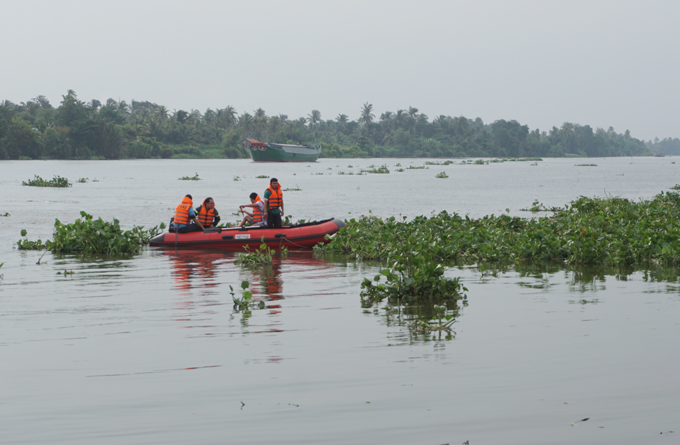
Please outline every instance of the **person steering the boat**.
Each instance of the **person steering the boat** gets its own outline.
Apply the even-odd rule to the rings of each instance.
[[[249,195],[251,204],[248,204],[239,206],[241,213],[246,214],[238,227],[243,227],[247,222],[254,226],[258,226],[267,227],[267,210],[263,202],[257,193],[254,192]],[[254,211],[251,213],[243,209],[250,206]]]
[[[209,197],[204,200],[203,204],[196,208],[197,220],[201,223],[204,228],[216,227],[220,220],[221,219],[218,212],[215,208],[215,203],[213,198]]]
[[[282,228],[282,218],[284,215],[284,207],[281,187],[277,178],[270,178],[270,185],[266,190],[264,194],[265,207],[267,211],[267,223],[270,228]]]
[[[170,228],[179,233],[187,233],[204,230],[201,222],[197,220],[197,216],[195,211],[192,206],[193,206],[192,196],[188,193],[182,200],[182,201],[176,208],[174,217]]]

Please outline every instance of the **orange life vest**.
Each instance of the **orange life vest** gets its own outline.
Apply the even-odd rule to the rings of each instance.
[[[268,199],[268,209],[275,209],[282,206],[282,193],[281,186],[280,183],[277,190],[272,189],[271,184],[267,189],[271,193]]]
[[[176,208],[174,218],[174,224],[180,224],[185,225],[189,223],[189,211],[192,207],[193,203],[191,199],[185,196],[180,204]]]
[[[256,206],[257,207],[253,207],[253,219],[255,223],[259,222],[264,221],[264,217],[263,213],[260,209],[260,208]],[[258,202],[263,202],[259,196],[258,194],[255,199],[255,204]]]
[[[206,210],[205,206],[199,206],[198,217],[198,221],[204,226],[212,225],[214,221],[215,214],[214,209]]]

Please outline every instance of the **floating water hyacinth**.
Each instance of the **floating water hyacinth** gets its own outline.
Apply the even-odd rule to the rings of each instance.
[[[676,223],[680,218],[680,194],[666,191],[651,200],[637,202],[620,198],[579,198],[552,215],[528,219],[506,215],[492,215],[476,219],[443,212],[431,218],[420,216],[408,222],[399,221],[393,217],[384,219],[368,216],[346,221],[346,227],[333,237],[332,241],[316,250],[346,253],[358,259],[386,260],[399,255],[406,256],[412,252],[425,253],[435,262],[494,263],[508,264],[542,262],[576,265],[637,266],[647,264],[680,265],[680,226]]]
[[[22,185],[26,186],[45,187],[70,187],[72,184],[68,182],[66,178],[56,175],[49,181],[45,180],[38,175],[34,175],[34,179],[26,181],[22,181]]]
[[[54,239],[46,241],[43,245],[42,240],[30,241],[26,238],[27,231],[22,229],[21,234],[24,238],[17,243],[19,250],[39,250],[46,249],[55,253],[71,253],[75,252],[99,254],[124,254],[137,253],[143,245],[148,244],[149,240],[165,228],[165,223],[145,231],[142,227],[136,226],[127,231],[121,230],[119,222],[116,218],[111,222],[105,222],[100,218],[96,219],[82,210],[81,217],[71,224],[63,224],[57,218],[54,225]]]

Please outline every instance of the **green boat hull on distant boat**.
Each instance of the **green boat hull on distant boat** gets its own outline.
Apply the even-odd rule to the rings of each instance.
[[[321,154],[321,145],[303,145],[281,144],[265,143],[252,139],[244,139],[243,144],[250,154],[253,161],[258,162],[315,162]]]

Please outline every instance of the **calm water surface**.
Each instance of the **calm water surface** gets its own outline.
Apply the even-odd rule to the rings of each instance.
[[[302,190],[285,192],[286,209],[296,220],[367,215],[412,217],[444,210],[474,217],[501,213],[529,217],[523,210],[537,200],[547,206],[561,206],[581,195],[648,199],[680,182],[680,165],[668,158],[562,159],[482,165],[449,165],[396,172],[397,167],[422,166],[426,160],[322,160],[313,164],[255,164],[249,161],[64,161],[0,162],[0,215],[0,252],[0,362],[2,443],[44,444],[260,443],[314,443],[469,444],[677,443],[679,433],[680,391],[677,343],[680,338],[680,285],[675,279],[653,280],[642,271],[619,275],[569,270],[484,272],[474,267],[449,269],[449,276],[460,276],[469,290],[469,305],[462,310],[453,340],[411,335],[405,324],[406,315],[381,307],[361,308],[360,281],[375,274],[377,267],[340,259],[323,259],[295,252],[277,261],[271,271],[249,271],[233,264],[233,252],[149,249],[128,259],[46,255],[36,264],[43,252],[20,252],[12,248],[25,227],[31,239],[50,239],[55,218],[72,223],[82,210],[109,220],[117,217],[125,228],[167,221],[184,193],[192,193],[196,201],[212,195],[224,220],[235,221],[234,213],[252,190],[262,194],[268,183],[258,175],[277,176],[284,187]],[[242,280],[250,281],[256,299],[266,301],[266,308],[248,316],[233,310],[229,285],[238,289]],[[60,174],[75,183],[70,189],[41,189],[20,185],[35,174],[47,179]],[[371,165],[387,164],[391,174],[356,175]],[[202,181],[178,181],[197,172]],[[443,170],[449,179],[434,178]]]

